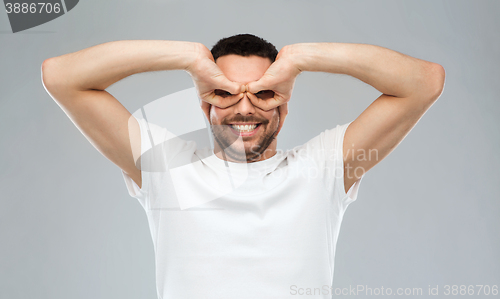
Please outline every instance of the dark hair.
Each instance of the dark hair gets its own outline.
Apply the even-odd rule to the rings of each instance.
[[[272,44],[261,38],[251,34],[240,34],[220,39],[212,48],[211,51],[213,57],[215,61],[220,57],[225,55],[234,54],[242,56],[247,56],[254,55],[270,59],[271,63],[275,61],[278,54],[276,47]]]

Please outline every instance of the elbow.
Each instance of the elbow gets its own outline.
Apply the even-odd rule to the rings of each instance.
[[[68,77],[66,72],[64,72],[61,66],[60,59],[56,57],[44,60],[41,66],[41,78],[42,84],[48,94],[55,100],[60,97],[59,95],[64,92],[68,90]]]
[[[432,96],[433,101],[437,100],[441,95],[443,92],[445,84],[446,73],[444,68],[441,64],[433,63],[432,68],[431,68],[429,77],[430,79],[429,85],[431,86]]]
[[[53,87],[57,81],[53,74],[53,70],[55,67],[55,58],[50,58],[45,60],[44,60],[41,66],[41,80],[44,87],[47,91],[50,91]]]
[[[444,89],[445,79],[445,71],[444,67],[436,63],[426,63],[421,74],[419,82],[416,88],[417,92],[419,98],[426,102],[431,104],[437,100],[441,95]]]

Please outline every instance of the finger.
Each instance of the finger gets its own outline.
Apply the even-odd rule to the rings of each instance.
[[[234,95],[222,97],[222,96],[215,95],[215,92],[212,92],[209,96],[204,99],[204,101],[208,102],[210,104],[218,107],[219,108],[224,109],[233,105],[234,105],[239,102],[239,101],[242,97],[243,99],[244,93],[241,93]]]
[[[263,110],[266,111],[273,109],[285,103],[287,102],[285,101],[275,93],[275,97],[273,98],[267,99],[265,100],[261,99],[254,94],[247,91],[247,95],[254,106],[258,107]]]
[[[263,90],[274,90],[274,88],[276,84],[275,79],[269,76],[264,75],[263,77],[256,81],[250,82],[246,85],[246,90],[251,93],[255,94]]]
[[[263,109],[267,106],[265,106],[265,101],[262,99],[261,99],[254,94],[250,92],[245,93],[250,100],[253,105],[265,111],[270,110],[268,109]]]
[[[235,82],[228,80],[223,74],[215,78],[215,86],[218,86],[217,89],[221,89],[226,91],[234,95],[237,95],[244,92],[246,88],[245,85]]]

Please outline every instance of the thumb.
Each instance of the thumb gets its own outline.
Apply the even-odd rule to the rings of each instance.
[[[263,90],[273,90],[274,84],[273,80],[267,76],[262,76],[259,80],[251,82],[249,82],[246,86],[246,90],[250,92],[251,93],[255,94]]]
[[[234,95],[240,94],[241,93],[245,91],[245,86],[241,84],[228,80],[224,75],[220,75],[222,76],[217,77],[216,82],[219,87],[218,89],[222,89]]]

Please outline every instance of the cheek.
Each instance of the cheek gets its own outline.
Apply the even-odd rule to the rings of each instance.
[[[275,110],[270,114],[271,115],[267,118],[270,119],[270,125],[273,127],[277,127],[279,123],[279,112],[276,110]]]
[[[210,120],[211,124],[219,124],[221,121],[225,116],[225,115],[222,110],[222,109],[215,107],[212,106],[210,110]]]

